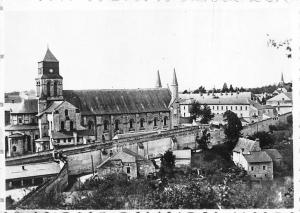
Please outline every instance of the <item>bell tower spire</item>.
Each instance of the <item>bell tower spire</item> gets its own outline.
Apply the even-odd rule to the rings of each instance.
[[[162,88],[162,86],[160,76],[159,69],[157,72],[157,77],[156,81],[155,88]]]
[[[47,45],[47,49],[43,59],[39,62],[38,63],[38,76],[36,79],[36,84],[37,96],[39,100],[39,112],[43,111],[48,105],[50,101],[59,100],[63,100],[62,92],[63,88],[63,83],[62,85],[63,79],[59,73],[59,62]]]

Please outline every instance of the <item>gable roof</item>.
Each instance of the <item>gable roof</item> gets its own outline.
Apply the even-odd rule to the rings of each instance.
[[[270,156],[264,151],[260,151],[256,152],[251,152],[251,154],[245,154],[243,155],[248,163],[253,163],[268,162],[272,162],[272,160]]]
[[[46,113],[51,113],[65,101],[53,101],[50,106],[43,111],[38,114],[37,116],[40,116]]]
[[[282,92],[284,93],[279,93],[279,94],[267,100],[267,103],[271,101],[282,101],[281,97],[284,95],[285,96],[291,100],[292,100],[292,92]]]
[[[82,115],[103,114],[116,114],[156,112],[169,111],[168,106],[171,100],[171,95],[169,90],[165,88],[156,88],[154,89],[114,89],[92,90],[64,90],[63,93],[65,100],[69,102],[81,110]]]
[[[265,151],[271,158],[271,159],[275,161],[275,160],[283,158],[282,157],[282,156],[278,151],[277,149],[265,149],[262,151]]]
[[[249,152],[253,151],[253,147],[254,147],[256,141],[251,140],[246,138],[239,138],[239,139],[234,149],[232,150],[235,152],[240,152],[243,148],[244,150],[244,152]]]

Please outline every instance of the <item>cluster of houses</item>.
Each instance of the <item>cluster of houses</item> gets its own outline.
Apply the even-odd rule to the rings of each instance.
[[[182,121],[188,122],[190,120],[185,118],[191,118],[190,110],[193,103],[197,102],[203,105],[207,105],[211,110],[212,114],[214,114],[214,118],[211,122],[214,124],[223,124],[223,114],[228,110],[229,110],[237,114],[237,115],[241,120],[243,125],[247,125],[251,123],[275,117],[292,111],[293,99],[292,92],[287,92],[291,90],[291,86],[290,83],[284,83],[283,75],[278,85],[278,88],[271,94],[254,94],[250,92],[235,92],[221,93],[187,94],[179,94],[180,102],[180,109]],[[267,98],[265,105],[262,102],[262,97]]]

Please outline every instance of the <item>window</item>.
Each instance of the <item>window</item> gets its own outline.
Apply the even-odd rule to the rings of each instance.
[[[94,126],[93,121],[89,121],[88,124],[88,129],[91,130],[93,129],[93,124]]]
[[[156,128],[157,124],[157,118],[154,118],[154,125]],[[185,117],[185,112],[184,115]]]
[[[66,139],[64,139],[64,144],[66,141]]]
[[[66,108],[65,112],[65,116],[68,116],[68,110]]]
[[[22,118],[20,116],[18,119],[18,123],[21,124],[22,124]]]
[[[226,106],[226,110],[228,110],[228,106]]]
[[[106,120],[104,122],[104,131],[107,131],[108,129],[109,122]]]
[[[217,106],[217,110],[219,110],[219,106]]]
[[[48,81],[47,84],[47,96],[51,96],[50,85],[50,81]]]
[[[221,110],[223,110],[223,106],[221,106]]]
[[[13,152],[16,152],[17,149],[16,146],[13,146]]]
[[[144,128],[144,119],[142,119],[144,118],[140,119],[140,128]]]
[[[240,106],[240,110],[242,110],[242,106]]]
[[[245,110],[247,110],[247,106],[245,106]]]
[[[27,150],[30,151],[31,151],[31,136],[28,135],[27,138]]]
[[[119,130],[119,122],[120,124],[119,120],[115,120],[115,129],[116,131]]]
[[[133,125],[134,121],[133,119],[130,119],[129,124],[129,128],[132,129],[133,129]]]
[[[60,139],[57,139],[57,143],[60,143]]]
[[[263,166],[263,170],[267,169],[266,168],[266,166]]]
[[[233,108],[234,107],[230,106],[230,109],[233,110]]]
[[[70,129],[72,132],[73,128],[73,121],[70,121]]]
[[[61,130],[64,130],[64,121],[61,121]]]
[[[184,116],[185,118],[185,114],[184,112]]]
[[[53,124],[51,120],[50,125],[50,130],[54,129],[53,128]]]
[[[71,138],[68,138],[68,142],[71,142]]]
[[[163,124],[165,127],[167,125],[167,121],[168,117],[164,117]]]
[[[235,109],[236,110],[239,108],[236,106]]]
[[[127,167],[127,174],[131,173],[130,172],[130,167]]]
[[[251,167],[251,171],[254,171],[254,167],[252,165]]]
[[[54,84],[54,96],[57,96],[58,92],[57,91],[57,81],[55,81]]]

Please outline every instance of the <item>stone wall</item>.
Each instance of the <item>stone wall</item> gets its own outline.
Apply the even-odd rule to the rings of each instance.
[[[244,127],[242,131],[242,133],[244,136],[248,135],[252,135],[258,131],[264,131],[268,132],[269,130],[269,126],[272,125],[277,125],[280,123],[288,124],[287,123],[287,117],[291,116],[292,115],[291,111],[290,113],[283,114],[278,116],[278,117],[271,118],[261,121],[254,123]]]

